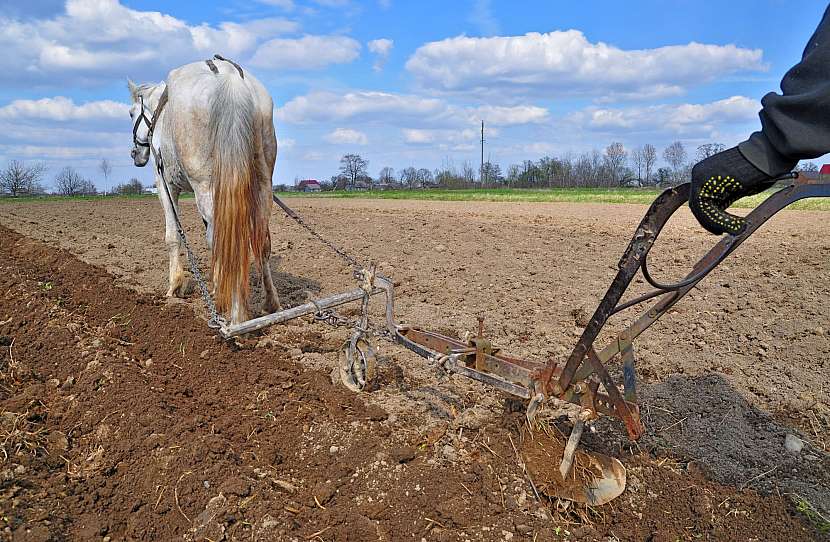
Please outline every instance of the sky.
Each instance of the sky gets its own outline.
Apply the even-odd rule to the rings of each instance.
[[[467,160],[478,169],[480,122],[485,121],[485,156],[503,168],[526,159],[582,153],[620,141],[629,151],[648,142],[660,151],[674,140],[681,140],[693,156],[696,146],[713,141],[733,146],[759,127],[757,114],[763,94],[779,90],[780,79],[799,57],[828,4],[816,1],[756,0],[574,1],[422,0],[240,0],[188,2],[113,0],[0,0],[0,45],[5,55],[0,70],[0,167],[13,158],[47,165],[47,185],[64,165],[74,167],[102,188],[137,177],[147,184],[152,183],[152,167],[135,168],[130,157],[131,131],[126,80],[160,82],[172,68],[219,54],[234,59],[264,83],[275,102],[274,116],[279,148],[273,184],[293,184],[296,179],[328,179],[337,172],[341,155],[355,152],[369,161],[369,174],[376,177],[381,168],[460,166]],[[107,184],[97,166],[104,157],[114,166]]]

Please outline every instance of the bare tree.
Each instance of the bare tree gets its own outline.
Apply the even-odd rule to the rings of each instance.
[[[627,153],[622,143],[618,142],[613,142],[605,150],[603,161],[611,181],[615,184],[619,183],[623,176],[623,171],[627,157]]]
[[[349,180],[347,176],[342,173],[331,177],[330,184],[334,190],[343,190],[347,187]]]
[[[121,195],[139,195],[144,192],[144,188],[141,182],[137,178],[133,178],[126,184],[120,184],[115,187],[115,192]]]
[[[384,184],[392,184],[396,182],[395,172],[393,168],[388,166],[381,169],[378,178],[378,182]]]
[[[358,154],[345,154],[340,161],[340,170],[342,175],[346,177],[348,185],[354,187],[356,184],[359,178],[367,176],[368,161],[364,159]]]
[[[800,163],[796,169],[796,171],[805,172],[818,172],[819,170],[818,166],[814,162],[806,161]]]
[[[109,185],[109,181],[112,171],[112,167],[107,158],[103,158],[99,164],[99,169],[103,175],[105,180],[105,184]]]
[[[698,162],[707,158],[725,150],[726,146],[720,143],[707,143],[697,147],[697,153],[696,158]]]
[[[643,172],[645,164],[645,160],[644,151],[642,147],[638,147],[632,151],[631,156],[631,161],[635,168],[638,182],[641,186],[643,183]]]
[[[416,174],[417,180],[421,187],[426,187],[430,186],[433,182],[433,176],[432,172],[428,169],[424,168],[419,168]]]
[[[400,178],[402,183],[406,184],[409,189],[413,189],[419,186],[418,170],[413,167],[408,167],[400,171]]]
[[[481,169],[482,177],[484,183],[484,187],[490,187],[502,183],[504,180],[501,169],[499,164],[493,162],[489,161],[484,162]]]
[[[657,154],[655,147],[650,144],[645,144],[642,148],[644,169],[645,173],[646,184],[651,184],[651,174],[653,169],[656,164]]]
[[[42,193],[44,190],[41,183],[45,170],[45,166],[41,164],[26,165],[24,162],[17,160],[11,160],[5,169],[0,172],[0,193],[5,193],[15,197],[22,195],[28,195]]]
[[[72,168],[67,166],[60,171],[55,179],[55,187],[58,193],[65,196],[92,195],[96,194],[97,190],[94,184],[82,176]]]
[[[664,150],[663,157],[671,167],[674,175],[674,183],[679,182],[681,173],[686,160],[686,150],[681,141],[675,141]]]
[[[461,177],[462,177],[464,182],[467,187],[472,186],[475,181],[476,177],[476,173],[473,167],[470,162],[466,161],[462,165]]]

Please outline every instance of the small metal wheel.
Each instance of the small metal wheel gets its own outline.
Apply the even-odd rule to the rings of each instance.
[[[370,342],[364,337],[362,332],[357,331],[352,335],[351,339],[345,342],[340,349],[339,364],[339,369],[342,383],[349,389],[356,392],[363,391],[368,383],[374,379],[376,371],[376,351]]]

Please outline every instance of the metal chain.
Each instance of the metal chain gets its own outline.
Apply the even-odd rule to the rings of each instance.
[[[213,329],[219,329],[225,324],[224,320],[218,313],[207,284],[202,274],[199,263],[188,242],[169,189],[164,173],[164,168],[161,155],[155,148],[151,146],[154,156],[156,164],[164,189],[166,195],[171,208],[178,236],[185,248],[186,253],[191,273],[195,280],[199,288],[202,299],[209,313],[208,326]]]
[[[178,236],[185,248],[190,270],[199,288],[202,299],[209,312],[208,327],[219,330],[225,323],[224,319],[218,314],[215,304],[203,275],[198,261],[191,249],[187,239],[171,195],[164,173],[164,167],[161,155],[152,144],[153,129],[166,99],[166,87],[161,101],[149,126],[147,145],[152,152],[164,190],[171,208]],[[338,246],[321,235],[299,215],[274,194],[272,194],[273,199],[289,217],[295,221],[315,238],[334,252],[352,267],[354,277],[359,280],[366,280],[364,273],[366,266]],[[337,327],[346,325],[369,333],[368,324],[368,290],[363,303],[361,322],[353,322],[332,310],[315,313],[315,319]],[[372,333],[379,336],[384,333],[375,331]],[[234,63],[241,75],[241,68]],[[373,280],[369,279],[369,289]],[[216,59],[225,60],[217,55]]]
[[[395,341],[388,329],[384,326],[368,326],[364,329],[357,319],[349,319],[331,308],[320,312],[313,315],[314,320],[325,324],[335,328],[341,327],[345,328],[358,329],[377,338],[383,339],[394,343]]]
[[[357,271],[364,269],[365,265],[360,262],[354,257],[338,246],[321,235],[298,214],[280,199],[276,195],[272,195],[274,201],[284,212],[287,216],[295,221],[316,239],[328,247],[350,265]]]
[[[373,279],[366,276],[365,272],[368,268],[354,257],[338,246],[321,235],[297,213],[274,194],[272,194],[274,202],[283,210],[286,215],[297,223],[316,239],[328,247],[339,256],[353,268],[353,275],[357,280],[367,282],[363,287],[371,289]],[[368,321],[367,306],[366,300],[364,299],[360,320],[349,319],[332,309],[317,312],[314,316],[315,320],[334,327],[349,327],[391,342],[395,341],[388,329],[384,326],[378,326],[362,325],[361,321]],[[387,278],[372,269],[371,272],[380,277]]]

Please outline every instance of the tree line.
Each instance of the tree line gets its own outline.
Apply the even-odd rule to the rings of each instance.
[[[141,194],[146,192],[146,187],[136,178],[132,178],[129,182],[116,184],[109,192],[99,191],[94,181],[82,175],[75,169],[69,166],[63,168],[55,174],[51,186],[47,188],[46,181],[47,168],[42,163],[32,163],[28,164],[20,160],[10,160],[4,169],[0,169],[0,195],[15,197],[28,196],[37,196],[51,194],[65,196],[85,196],[109,194],[128,195]],[[108,183],[112,172],[112,167],[108,160],[103,159],[97,167]]]
[[[504,172],[499,164],[488,161],[476,167],[467,160],[457,167],[450,159],[445,159],[441,167],[434,169],[407,167],[396,171],[390,166],[383,167],[375,179],[368,174],[368,162],[358,154],[346,154],[341,158],[339,172],[320,184],[324,190],[389,188],[410,189],[435,187],[442,188],[494,188],[498,187],[525,188],[618,187],[672,186],[690,180],[692,166],[697,162],[726,149],[722,143],[708,143],[697,146],[691,157],[682,141],[675,141],[660,151],[649,143],[629,150],[620,142],[613,142],[601,151],[596,149],[579,154],[570,153],[557,157],[545,156],[535,161],[527,160],[508,166]],[[817,171],[817,166],[811,162],[804,162],[798,168],[804,171]],[[288,189],[284,185],[276,188]],[[662,164],[657,163],[662,157]]]

